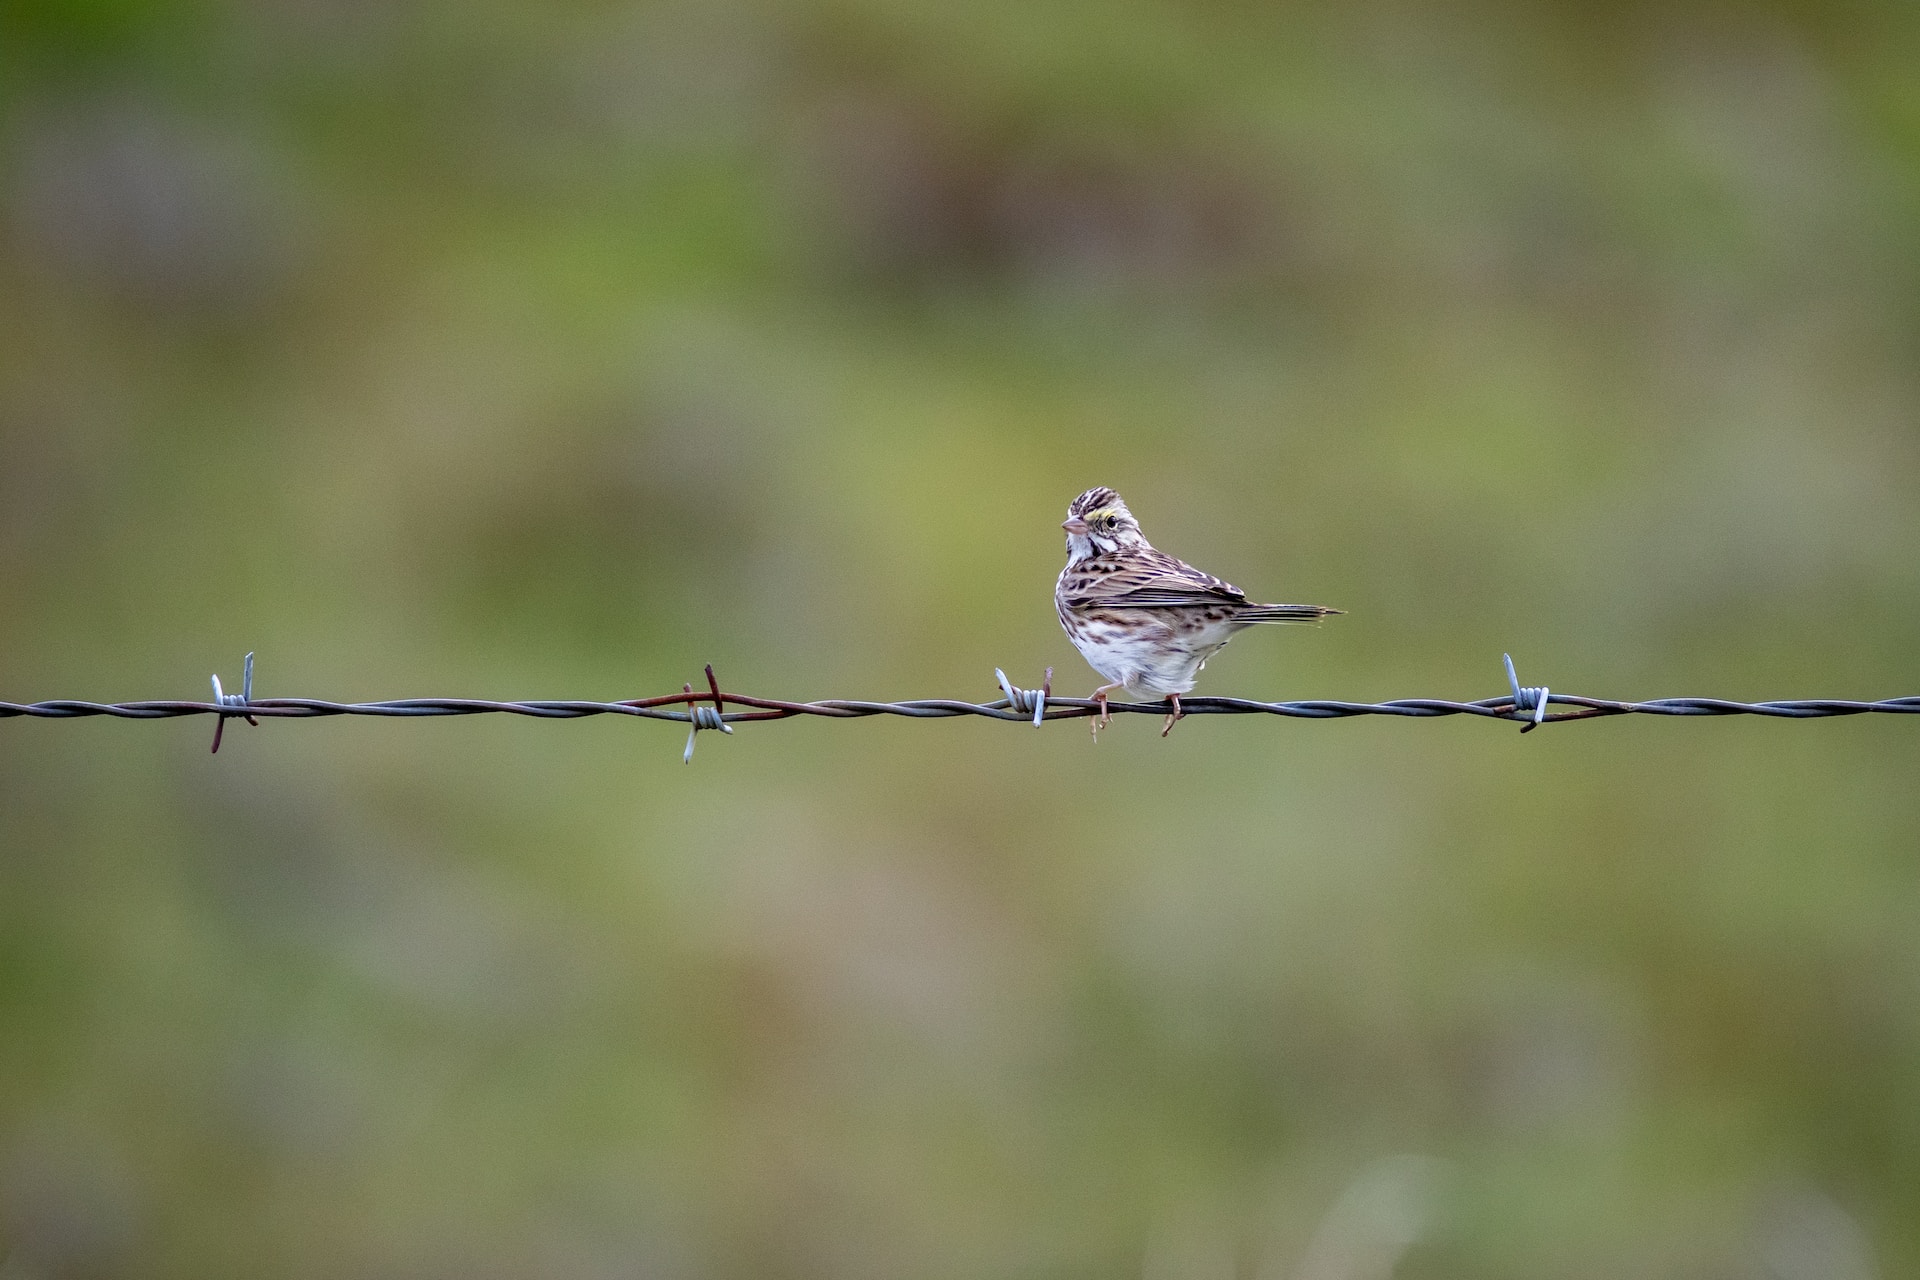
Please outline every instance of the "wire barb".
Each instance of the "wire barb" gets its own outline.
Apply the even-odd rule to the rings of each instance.
[[[1514,664],[1509,654],[1502,654],[1513,695],[1512,706],[1514,718],[1523,718],[1526,712],[1532,711],[1531,722],[1523,726],[1520,733],[1525,734],[1545,722],[1546,711],[1551,697],[1548,687],[1524,687],[1519,684]]]
[[[1054,668],[1048,667],[1045,671],[1042,688],[1037,691],[1024,690],[1010,683],[1003,670],[995,667],[995,677],[1006,698],[1009,709],[1021,714],[1031,712],[1033,725],[1036,729],[1040,727],[1045,717],[1047,702],[1051,695],[1051,682]]]
[[[712,665],[707,663],[705,672],[714,705],[710,708],[693,702],[694,693],[690,683],[683,685],[683,691],[688,697],[687,708],[689,715],[690,728],[683,756],[683,764],[690,764],[698,731],[705,729],[716,729],[731,736],[733,730],[724,718],[724,696],[720,691]]]
[[[252,703],[252,688],[255,654],[249,651],[244,660],[242,693],[235,695],[225,694],[218,673],[212,674],[211,681],[215,705],[223,709],[219,712],[210,753],[217,753],[221,745],[225,723],[230,715],[238,715],[246,719],[249,725],[258,728],[258,720],[246,710]],[[224,708],[237,708],[229,712]]]

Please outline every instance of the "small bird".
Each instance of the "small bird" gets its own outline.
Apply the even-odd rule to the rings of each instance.
[[[1198,671],[1238,632],[1254,624],[1312,622],[1344,611],[1315,605],[1254,603],[1237,587],[1153,548],[1122,498],[1112,489],[1096,486],[1073,500],[1064,523],[1068,560],[1056,583],[1056,608],[1065,633],[1098,674],[1109,682],[1092,694],[1102,711],[1091,723],[1094,734],[1112,720],[1107,695],[1117,688],[1137,698],[1148,693],[1166,698],[1171,707],[1161,734],[1164,738],[1183,714],[1178,696],[1193,689]]]

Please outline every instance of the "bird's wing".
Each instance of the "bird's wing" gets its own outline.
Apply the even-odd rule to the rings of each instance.
[[[1247,597],[1239,588],[1163,553],[1151,550],[1117,559],[1118,567],[1107,573],[1084,572],[1068,594],[1067,603],[1073,607],[1166,608],[1247,604]]]

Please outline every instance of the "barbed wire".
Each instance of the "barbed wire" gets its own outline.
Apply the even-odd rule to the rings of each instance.
[[[928,719],[974,716],[1033,724],[1114,714],[1168,715],[1168,702],[1136,703],[1053,696],[1051,667],[1040,690],[1021,689],[996,668],[994,672],[1004,697],[986,704],[936,698],[893,702],[842,700],[796,702],[723,692],[710,664],[706,667],[707,691],[696,691],[689,682],[678,694],[610,702],[578,700],[503,701],[455,698],[413,698],[354,703],[302,698],[253,698],[253,653],[245,658],[242,692],[229,695],[214,675],[212,702],[154,701],[111,703],[65,700],[21,704],[0,702],[0,718],[31,717],[60,719],[99,716],[133,719],[161,719],[210,714],[218,717],[211,750],[218,752],[228,719],[303,719],[336,716],[420,717],[507,714],[556,720],[619,715],[689,724],[684,760],[690,761],[699,730],[732,733],[732,724],[807,716],[848,719],[885,715]],[[1585,697],[1520,685],[1510,656],[1503,655],[1509,684],[1508,694],[1474,701],[1402,699],[1376,703],[1324,700],[1270,702],[1221,696],[1182,696],[1180,716],[1259,714],[1318,720],[1377,715],[1424,718],[1464,715],[1522,723],[1523,734],[1544,724],[1622,715],[1699,716],[1756,715],[1796,720],[1874,713],[1920,714],[1920,696],[1865,701],[1826,699],[1743,702],[1710,698],[1666,698],[1634,702]],[[1563,714],[1548,714],[1549,705],[1572,708]]]

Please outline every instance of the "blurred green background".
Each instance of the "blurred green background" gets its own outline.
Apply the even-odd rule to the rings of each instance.
[[[1081,695],[1097,682],[1060,635],[1050,603],[1065,502],[1095,482],[1121,489],[1157,543],[1270,598],[1346,607],[1328,626],[1250,633],[1212,664],[1200,691],[1270,698],[1491,697],[1509,650],[1527,681],[1602,696],[1883,697],[1920,690],[1920,10],[1907,3],[1252,3],[1239,0],[669,0],[656,4],[329,0],[9,0],[0,6],[0,698],[195,698],[258,649],[260,696],[631,698],[675,690],[711,660],[730,688],[777,697],[993,697],[992,668]],[[235,725],[210,757],[208,720],[0,722],[0,1277],[1136,1277],[1153,1280],[1607,1277],[1852,1280],[1920,1273],[1920,723],[1607,720],[1529,735],[1481,721],[1193,719],[1167,739],[1130,717],[1093,747],[1081,725],[792,721],[705,737],[690,769],[671,725],[490,719]]]

